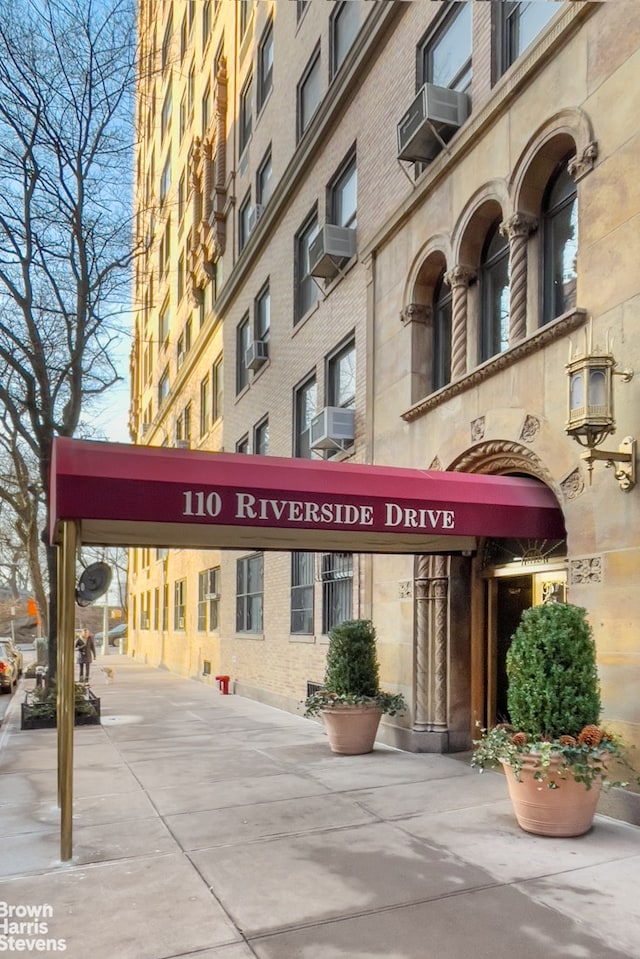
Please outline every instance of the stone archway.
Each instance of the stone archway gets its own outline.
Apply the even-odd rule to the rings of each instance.
[[[473,639],[473,607],[478,601],[475,581],[479,562],[468,557],[425,554],[416,557],[414,590],[416,651],[415,666],[415,708],[413,730],[424,743],[424,751],[454,751],[468,746],[475,711],[472,673],[483,668],[477,664],[479,641]],[[521,442],[503,440],[482,441],[450,462],[449,470],[461,472],[500,475],[513,474],[526,475],[539,480],[553,490],[558,499],[560,490],[542,460]],[[536,417],[527,417],[524,430],[536,430]]]

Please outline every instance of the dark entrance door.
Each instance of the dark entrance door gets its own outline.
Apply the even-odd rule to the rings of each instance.
[[[509,721],[507,705],[507,691],[508,683],[506,669],[506,656],[514,632],[519,624],[522,611],[533,605],[533,584],[532,575],[501,578],[497,580],[496,639],[496,718],[498,722]]]

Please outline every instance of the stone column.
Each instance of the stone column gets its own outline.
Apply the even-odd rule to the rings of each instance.
[[[420,731],[443,731],[447,729],[448,631],[448,574],[446,557],[426,555],[419,557],[415,586],[416,608],[416,701],[413,729]]]
[[[464,375],[467,370],[467,299],[469,286],[476,278],[475,271],[459,264],[445,274],[445,281],[450,287],[452,291],[452,335],[451,358],[451,377],[452,381]]]
[[[510,346],[523,339],[526,333],[527,282],[528,262],[527,250],[529,237],[537,227],[537,219],[527,214],[517,212],[500,225],[500,233],[508,238],[510,246],[510,301],[509,342]]]
[[[418,303],[410,303],[400,312],[400,318],[404,326],[409,328],[411,332],[410,359],[411,383],[411,401],[415,402],[429,393],[431,388],[432,314],[432,307]]]

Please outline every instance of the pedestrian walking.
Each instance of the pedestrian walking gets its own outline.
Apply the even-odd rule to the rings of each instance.
[[[86,627],[77,640],[75,645],[76,653],[76,660],[79,666],[79,682],[88,681],[90,677],[90,665],[92,660],[96,658],[96,649],[93,635]]]

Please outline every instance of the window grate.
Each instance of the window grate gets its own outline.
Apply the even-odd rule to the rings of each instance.
[[[212,674],[211,666],[211,662],[204,659],[203,664],[203,674],[204,676],[208,676]]]
[[[323,685],[324,684],[307,681],[306,688],[307,692],[306,693],[307,697],[312,695],[324,688]]]

